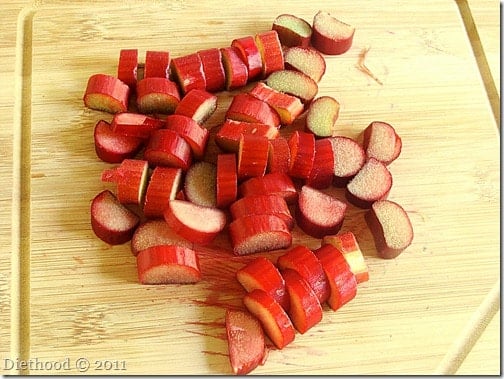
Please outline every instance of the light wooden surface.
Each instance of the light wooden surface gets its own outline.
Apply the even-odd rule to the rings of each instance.
[[[89,201],[103,186],[98,177],[105,166],[93,156],[92,127],[101,115],[83,108],[81,98],[88,75],[98,72],[114,73],[119,48],[168,49],[174,57],[206,47],[226,45],[234,38],[268,29],[275,16],[287,10],[280,2],[258,2],[244,16],[242,4],[221,8],[214,0],[193,6],[193,2],[143,3],[131,1],[100,3],[39,2],[21,20],[25,57],[31,57],[13,76],[15,65],[16,16],[26,2],[11,2],[1,7],[6,15],[0,65],[6,79],[0,91],[0,116],[3,123],[14,127],[1,129],[4,184],[1,197],[2,239],[0,260],[1,364],[6,374],[5,359],[34,358],[47,362],[69,358],[74,373],[77,358],[118,361],[119,370],[111,374],[210,373],[230,374],[222,326],[224,306],[239,305],[239,288],[232,284],[222,291],[218,275],[207,270],[206,280],[197,286],[150,288],[136,284],[134,260],[127,245],[111,248],[95,239],[89,227]],[[266,364],[254,372],[258,374],[405,374],[432,374],[499,277],[499,136],[474,56],[455,2],[430,2],[419,4],[396,2],[364,3],[343,1],[332,7],[326,4],[290,2],[288,12],[310,19],[319,8],[330,11],[358,28],[352,49],[344,56],[328,58],[328,72],[321,82],[320,93],[332,95],[343,104],[339,122],[341,134],[355,136],[372,120],[379,119],[393,123],[404,140],[402,157],[391,165],[395,183],[390,196],[409,211],[416,233],[413,245],[395,261],[377,259],[369,234],[362,225],[362,211],[352,208],[343,228],[356,232],[370,267],[371,280],[360,287],[356,299],[335,314],[325,309],[323,322],[282,351],[271,350]],[[460,368],[459,373],[499,373],[499,340],[500,320],[497,314]],[[17,241],[9,240],[12,204],[24,199],[10,193],[19,179],[31,201],[21,201],[23,213],[13,221],[23,221],[27,229],[12,228]],[[474,17],[483,37],[486,30],[496,30],[490,3]],[[365,63],[384,82],[382,87],[355,68],[361,49],[371,47]],[[25,138],[18,171],[12,169],[12,153],[19,153],[19,137]],[[296,242],[316,246],[318,241],[307,237],[297,230]],[[211,122],[217,123],[230,97],[222,93],[220,109]],[[227,261],[223,250],[222,269],[233,268],[239,263]],[[499,47],[485,41],[485,49],[495,53]],[[216,240],[216,247],[228,247],[225,237]],[[30,295],[18,310],[18,295]],[[31,322],[20,328],[18,323],[28,316]],[[92,366],[89,373],[106,374]],[[12,248],[22,247],[21,259]],[[19,133],[21,124],[27,130],[32,134]],[[21,262],[21,268],[11,267],[11,262]],[[19,339],[19,330],[29,338]]]

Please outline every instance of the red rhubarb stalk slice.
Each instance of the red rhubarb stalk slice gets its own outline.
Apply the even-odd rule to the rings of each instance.
[[[235,39],[231,42],[231,46],[237,49],[238,53],[242,60],[246,64],[248,75],[248,80],[249,82],[257,78],[262,72],[262,60],[260,52],[256,44],[254,36],[247,36]]]
[[[285,286],[285,282],[283,277],[273,263],[265,257],[258,257],[237,271],[236,276],[237,280],[244,288],[248,293],[256,289],[260,289],[266,292],[271,296],[287,311],[289,307],[289,298]]]
[[[166,124],[166,129],[172,130],[178,133],[189,145],[195,159],[202,159],[204,155],[209,137],[209,130],[199,124],[194,120],[187,116],[172,114],[174,115],[168,115],[165,120]]]
[[[125,159],[119,166],[109,169],[107,169],[102,172],[101,179],[104,182],[111,182],[116,183],[117,191],[117,197],[120,202],[124,204],[133,204],[142,205],[146,189],[148,173],[148,165],[147,161],[138,159]]]
[[[266,356],[264,332],[258,319],[250,313],[245,311],[226,309],[225,318],[226,332],[230,363],[233,373],[237,375],[244,375],[253,371],[256,367],[264,362]]]
[[[181,168],[183,171],[187,171],[192,161],[192,151],[190,146],[186,140],[175,131],[168,129],[160,129],[153,132],[144,152],[144,158],[148,161],[151,166],[165,166]]]
[[[217,92],[225,89],[225,73],[224,68],[222,62],[222,56],[220,48],[209,48],[209,49],[198,51],[197,53],[201,61],[206,83],[205,89],[209,92]]]
[[[255,195],[242,197],[230,205],[230,210],[233,220],[243,216],[254,214],[269,214],[278,216],[284,221],[289,229],[294,228],[294,220],[291,214],[288,206],[284,198],[275,194],[264,194],[260,195]]]
[[[238,152],[240,139],[242,134],[249,134],[266,137],[269,140],[273,140],[279,136],[279,131],[277,127],[261,123],[230,120],[232,119],[226,119],[215,135],[215,143],[223,150],[230,152]]]
[[[178,83],[182,93],[184,95],[192,89],[206,89],[206,79],[200,55],[196,53],[193,53],[185,56],[173,58],[170,64],[171,73],[174,80]]]
[[[169,76],[170,59],[170,55],[168,51],[154,51],[148,50],[146,52],[144,66],[144,71],[143,78],[150,78],[154,77],[167,79]]]
[[[222,58],[226,79],[225,88],[229,91],[243,86],[247,84],[248,78],[248,72],[247,67],[245,63],[240,56],[240,54],[237,48],[230,46],[225,48],[221,48]]]
[[[201,89],[193,89],[186,94],[180,101],[177,106],[174,113],[177,115],[183,115],[191,118],[201,125],[214,113],[217,107],[217,103],[218,99],[216,95]]]
[[[284,198],[287,204],[292,204],[297,201],[298,195],[291,177],[283,173],[269,173],[261,177],[251,178],[239,185],[239,192],[243,196],[266,194],[276,194]]]
[[[185,200],[171,200],[164,212],[164,217],[168,225],[177,233],[184,238],[196,244],[205,245],[211,243],[215,238],[219,232],[223,230],[226,224],[226,215],[223,211],[216,208],[204,207]]]
[[[92,201],[90,213],[91,215],[91,223],[92,229],[96,236],[103,241],[111,245],[117,245],[122,244],[130,240],[140,220],[138,216],[119,202],[115,195],[108,190],[101,191]]]
[[[118,64],[117,78],[129,86],[133,90],[135,89],[137,81],[138,61],[138,49],[121,49]]]
[[[287,174],[289,170],[290,164],[290,148],[287,139],[283,137],[279,137],[269,141],[270,147],[268,164],[267,168],[267,172],[272,173],[280,173]]]
[[[323,11],[319,11],[314,17],[312,27],[312,32],[311,43],[316,49],[325,54],[332,55],[337,55],[342,54],[349,50],[352,45],[355,28],[337,19],[327,12]]]
[[[94,143],[96,155],[105,162],[110,163],[121,163],[124,159],[133,158],[139,151],[143,144],[143,139],[134,137],[130,137],[117,133],[113,132],[110,124],[103,120],[99,120],[95,126],[94,131]]]
[[[339,114],[340,105],[337,100],[330,96],[323,96],[317,98],[311,103],[307,112],[306,121],[306,128],[316,136],[319,137],[328,137],[333,135],[336,130],[336,124]]]
[[[159,113],[164,114],[170,114],[174,112],[180,101],[180,97],[176,83],[164,77],[147,77],[138,81],[136,89],[137,93],[137,105],[140,112],[147,114]]]
[[[295,330],[289,317],[285,311],[278,302],[275,301],[274,298],[265,292],[259,289],[256,289],[246,294],[243,299],[244,304],[249,311],[259,319],[264,329],[266,334],[273,343],[278,349],[282,349],[293,341],[295,337]]]
[[[250,134],[242,134],[239,142],[237,167],[238,179],[262,176],[265,174],[268,160],[269,145],[267,137]]]
[[[372,157],[383,162],[384,164],[388,165],[399,156],[402,148],[402,140],[391,125],[387,123],[379,121],[372,121],[366,128],[363,133],[363,147],[368,158]]]
[[[285,68],[287,69],[299,71],[305,74],[311,78],[318,84],[325,73],[326,69],[326,63],[324,58],[320,52],[312,48],[296,46],[288,49],[284,52]]]
[[[216,180],[216,205],[220,208],[226,208],[237,199],[238,187],[237,183],[238,181],[236,155],[231,153],[230,153],[228,154],[218,154],[217,157]]]
[[[148,248],[139,252],[137,256],[137,267],[139,282],[143,284],[192,284],[200,281],[202,277],[198,257],[196,252],[190,248],[174,245],[156,245]]]
[[[309,104],[317,94],[318,90],[318,84],[309,76],[300,71],[290,70],[279,70],[270,74],[266,80],[266,84],[270,87],[280,92],[283,92],[299,98],[304,104]]]
[[[216,207],[217,203],[216,196],[216,173],[217,169],[215,164],[204,161],[194,163],[188,170],[187,170],[184,183],[184,190],[187,200],[202,206],[212,207]]]
[[[350,138],[342,136],[336,136],[329,139],[331,142],[333,147],[334,173],[334,177],[333,184],[338,187],[343,187],[357,174],[364,164],[366,160],[365,152],[361,145],[354,140]]]
[[[311,133],[295,131],[288,140],[289,144],[291,158],[289,170],[289,175],[294,178],[307,179],[311,172],[314,164],[315,152],[315,136]]]
[[[125,112],[115,114],[112,120],[111,125],[112,131],[116,133],[131,137],[146,139],[150,137],[152,132],[161,128],[164,126],[164,121],[156,118],[141,114]]]
[[[272,30],[264,32],[255,35],[255,41],[261,55],[262,63],[262,77],[265,78],[273,72],[284,69],[284,63],[282,47],[276,30]]]
[[[131,250],[133,255],[137,256],[139,252],[153,246],[164,245],[175,245],[192,248],[193,244],[189,241],[183,238],[174,232],[163,219],[150,219],[152,220],[147,220],[139,225],[136,229],[131,239]]]
[[[311,25],[306,20],[291,14],[282,14],[277,16],[273,22],[272,30],[275,30],[278,34],[279,39],[282,45],[287,47],[298,46],[308,47],[310,43],[312,31]]]
[[[128,103],[130,92],[129,86],[115,77],[103,74],[96,74],[89,77],[83,99],[84,105],[91,109],[111,113],[126,112],[128,108]]]
[[[313,188],[322,189],[330,187],[333,181],[334,173],[334,155],[331,141],[327,138],[315,140],[315,149],[314,164],[309,176],[306,180],[306,184]]]
[[[180,187],[182,175],[182,170],[178,168],[157,166],[153,169],[145,194],[145,200],[143,208],[144,215],[149,218],[162,218],[164,209],[167,207],[169,201],[174,199]]]
[[[263,123],[278,128],[280,125],[280,120],[279,116],[274,109],[273,109],[265,102],[247,93],[239,93],[233,97],[233,99],[225,115],[226,118],[238,121],[242,121],[254,123]]]

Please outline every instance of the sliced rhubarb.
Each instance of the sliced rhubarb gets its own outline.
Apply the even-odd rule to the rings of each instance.
[[[323,11],[319,11],[314,17],[312,27],[312,32],[311,43],[316,49],[325,54],[332,55],[337,55],[342,54],[349,50],[352,45],[355,28],[352,26],[337,19],[327,12]]]
[[[207,144],[209,137],[209,130],[199,124],[193,119],[187,116],[175,114],[169,115],[165,118],[166,129],[172,130],[179,134],[190,146],[194,158],[198,159],[202,159],[206,150]]]
[[[135,137],[129,137],[122,134],[113,132],[110,124],[103,120],[99,120],[96,124],[94,130],[94,143],[96,155],[105,162],[110,163],[119,163],[128,158],[133,158],[140,150],[143,144],[143,139]]]
[[[116,133],[131,137],[146,139],[150,138],[152,132],[161,128],[164,126],[164,121],[153,117],[141,114],[125,112],[115,114],[111,122],[111,127],[113,132]]]
[[[164,245],[175,245],[192,248],[193,244],[189,241],[176,234],[168,225],[164,219],[153,219],[151,220],[147,220],[139,225],[135,230],[131,240],[131,250],[133,255],[136,256],[141,251],[153,246]]]
[[[219,232],[223,230],[226,224],[226,215],[223,211],[216,208],[204,207],[185,200],[171,200],[164,212],[164,217],[168,225],[177,233],[184,238],[196,244],[205,245],[213,241]]]
[[[144,73],[143,77],[148,78],[155,77],[167,79],[169,76],[170,59],[170,55],[168,51],[155,51],[147,50],[145,56],[144,69]]]
[[[205,87],[206,91],[211,92],[217,92],[223,90],[225,87],[225,80],[226,80],[224,68],[222,62],[222,56],[220,48],[209,48],[209,49],[198,51],[197,53],[200,58],[202,65],[203,72],[205,77]]]
[[[322,189],[330,187],[333,182],[334,174],[334,155],[331,141],[327,138],[324,138],[315,140],[315,147],[314,164],[308,178],[306,180],[306,184],[313,188]]]
[[[269,144],[267,138],[263,136],[259,136],[251,134],[242,134],[240,139],[237,157],[237,171],[239,179],[262,176],[265,174],[268,161]]]
[[[273,343],[278,349],[282,349],[293,341],[295,337],[295,330],[289,317],[285,311],[275,299],[264,291],[256,289],[246,294],[243,299],[244,304],[249,311],[259,319],[264,329],[266,334]]]
[[[166,114],[170,114],[174,112],[180,101],[180,96],[176,83],[164,77],[147,77],[138,81],[136,89],[137,93],[137,105],[140,112],[147,114],[157,113]]]
[[[180,101],[177,106],[174,113],[177,115],[181,115],[189,117],[196,121],[198,124],[202,124],[214,113],[217,108],[217,96],[205,90],[197,89],[193,89],[186,94]]]
[[[363,147],[368,158],[372,157],[383,162],[384,164],[388,165],[399,156],[402,148],[402,140],[391,125],[385,122],[377,121],[372,121],[366,128],[363,133]]]
[[[118,64],[117,78],[126,84],[131,88],[129,89],[135,89],[137,81],[138,61],[138,49],[121,49],[120,52]]]
[[[216,207],[217,203],[216,198],[216,165],[212,163],[204,161],[200,161],[195,163],[187,170],[184,183],[184,190],[187,200],[202,206],[212,207]]]
[[[138,216],[119,202],[119,201],[108,189],[101,192],[92,200],[90,213],[91,215],[91,223],[92,229],[96,236],[105,242],[111,245],[117,245],[122,244],[130,240],[140,220]]]
[[[164,209],[167,207],[169,201],[174,199],[180,187],[182,175],[182,170],[179,168],[158,166],[154,168],[150,177],[145,194],[145,199],[143,209],[144,215],[149,218],[162,218]]]
[[[306,121],[306,128],[316,136],[319,137],[328,137],[333,135],[336,130],[336,124],[339,114],[340,105],[337,100],[330,96],[323,96],[315,99],[310,105],[307,112]]]
[[[322,246],[314,252],[321,264],[326,275],[330,290],[330,294],[327,300],[328,304],[332,310],[336,311],[355,297],[357,290],[357,282],[355,276],[352,272],[349,265],[341,252],[333,246],[328,244]]]
[[[226,118],[238,121],[242,121],[254,123],[261,123],[276,127],[280,127],[280,120],[279,116],[274,109],[270,107],[267,103],[247,93],[240,93],[234,96],[225,115]]]
[[[115,77],[103,74],[96,74],[89,77],[83,99],[84,105],[89,108],[110,113],[126,112],[128,108],[128,104],[130,92],[129,86]]]
[[[247,66],[240,56],[240,53],[237,48],[230,46],[229,47],[221,48],[222,58],[226,79],[225,86],[226,90],[232,90],[237,88],[242,87],[247,84],[248,78],[248,71]]]
[[[254,214],[268,214],[275,215],[283,219],[290,230],[294,227],[294,219],[291,214],[288,206],[284,198],[275,194],[264,194],[260,195],[255,195],[242,197],[230,205],[230,210],[233,220],[243,216]]]
[[[174,245],[156,245],[148,248],[139,252],[137,256],[137,267],[139,282],[143,284],[192,284],[200,281],[202,277],[198,257],[196,252],[190,248]]]
[[[200,55],[196,53],[192,53],[185,56],[177,57],[172,59],[170,64],[171,74],[174,80],[179,84],[182,94],[187,94],[192,89],[206,89],[206,79]]]
[[[229,226],[229,234],[233,248],[233,252],[237,255],[246,255],[261,252],[286,248],[290,246],[292,242],[292,236],[289,229],[283,220],[279,216],[262,214],[256,215],[250,215],[241,217],[231,222]]]
[[[264,333],[261,325],[258,319],[250,313],[245,311],[227,309],[225,316],[226,334],[229,354],[229,358],[233,373],[237,375],[244,375],[249,373],[264,361],[266,354]]]
[[[220,127],[215,135],[215,143],[223,150],[230,152],[238,152],[240,139],[243,134],[249,134],[266,137],[269,140],[273,140],[279,136],[279,131],[277,127],[261,123],[230,120],[232,119],[226,119]]]
[[[290,164],[290,149],[289,145],[288,140],[283,137],[279,137],[269,141],[270,146],[268,163],[267,172],[272,173],[280,173],[287,174],[289,170]]]
[[[147,161],[138,159],[125,159],[119,166],[109,169],[107,169],[102,172],[101,179],[104,182],[112,182],[116,184],[117,192],[117,197],[120,202],[124,204],[131,204],[142,205],[146,189],[148,174],[148,165]]]
[[[363,166],[359,172],[355,176],[348,184],[346,194],[348,201],[357,206],[363,208],[367,208],[371,207],[372,203],[378,200],[382,200],[386,199],[392,186],[393,182],[392,176],[386,165],[379,161],[371,157]]]
[[[333,184],[338,187],[343,187],[357,174],[364,164],[366,159],[365,151],[359,143],[349,137],[339,136],[329,138],[333,146],[334,174]]]
[[[306,281],[297,271],[290,269],[284,269],[281,273],[285,281],[285,286],[290,300],[290,304],[287,312],[294,326],[299,333],[303,334],[317,324],[322,320],[323,312],[322,307],[316,295]]]
[[[309,76],[299,71],[291,70],[280,70],[272,73],[266,80],[266,84],[270,87],[278,91],[286,93],[290,95],[298,97],[304,104],[310,103],[316,95],[318,91],[318,84]]]
[[[297,200],[298,196],[297,192],[291,177],[284,173],[270,173],[260,177],[251,178],[240,184],[239,191],[242,196],[265,194],[276,194],[284,198],[287,204],[292,204]]]
[[[282,14],[277,16],[273,22],[272,30],[275,30],[278,34],[279,39],[282,45],[289,47],[294,46],[309,46],[311,38],[312,30],[311,25],[305,20],[297,16],[290,14]]]
[[[402,253],[405,249],[411,245],[414,235],[412,224],[407,213],[402,206],[395,202],[388,200],[381,200],[373,203],[370,210],[366,214],[366,221],[372,233],[377,251],[380,257],[387,259],[393,259]]]
[[[326,69],[326,63],[324,58],[320,52],[312,48],[296,46],[288,49],[284,52],[285,66],[286,69],[296,70],[305,74],[311,78],[318,84],[325,73]]]
[[[329,296],[329,285],[321,264],[312,251],[305,246],[301,245],[297,245],[289,250],[278,258],[277,265],[280,271],[287,269],[295,270],[302,278],[306,280],[316,295],[320,303],[325,302]]]
[[[255,35],[255,41],[261,55],[262,63],[262,77],[265,78],[273,72],[284,69],[284,64],[282,47],[276,30],[272,30],[264,32]]]
[[[175,131],[168,129],[160,129],[153,132],[144,152],[144,158],[148,161],[151,166],[165,166],[181,168],[184,172],[187,170],[192,162],[192,151],[190,146],[186,140]]]
[[[294,178],[307,179],[311,172],[314,164],[315,152],[315,136],[311,133],[299,131],[295,131],[288,140],[291,158],[289,170],[289,175]]]
[[[236,277],[238,281],[248,293],[256,289],[260,289],[266,292],[271,296],[287,311],[289,307],[289,298],[285,286],[285,282],[283,277],[273,263],[265,257],[257,257],[236,272]]]
[[[216,180],[216,207],[223,208],[227,207],[237,199],[238,187],[237,183],[238,181],[237,168],[236,155],[231,153],[226,154],[218,154],[217,157]]]
[[[248,75],[248,80],[249,82],[255,79],[262,74],[262,61],[261,54],[256,44],[254,36],[247,36],[235,39],[231,42],[231,46],[237,49],[238,53],[242,60],[246,64]]]

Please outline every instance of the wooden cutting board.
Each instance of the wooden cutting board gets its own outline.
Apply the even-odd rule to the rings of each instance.
[[[115,74],[120,48],[138,48],[142,60],[146,50],[168,50],[174,58],[206,48],[227,46],[235,38],[269,30],[276,15],[290,12],[310,21],[320,8],[357,27],[353,45],[346,54],[327,58],[327,71],[319,86],[319,95],[331,95],[341,103],[338,134],[356,138],[372,120],[390,121],[402,138],[403,148],[400,158],[389,166],[395,181],[389,197],[408,210],[416,234],[412,246],[395,260],[378,259],[371,236],[363,221],[364,211],[351,206],[342,229],[356,233],[370,270],[370,281],[360,285],[355,299],[336,313],[324,308],[324,320],[283,350],[271,349],[266,363],[253,372],[260,374],[433,374],[499,276],[499,136],[467,37],[455,3],[433,1],[418,3],[394,1],[375,2],[341,1],[334,5],[321,1],[256,1],[250,5],[212,1],[118,2],[97,3],[37,2],[20,15],[18,61],[18,116],[15,121],[15,179],[19,179],[19,207],[13,228],[14,261],[19,262],[19,271],[13,272],[13,296],[21,300],[12,323],[12,359],[31,360],[31,374],[79,373],[127,375],[138,374],[230,374],[223,318],[226,307],[240,307],[243,292],[233,279],[233,272],[247,261],[233,258],[226,235],[219,236],[213,244],[202,249],[203,281],[197,285],[143,286],[137,283],[135,261],[128,244],[112,247],[98,240],[90,229],[89,201],[106,186],[100,182],[101,171],[110,166],[95,158],[92,134],[94,125],[100,118],[110,120],[112,116],[84,108],[82,97],[88,77],[95,73]],[[206,125],[211,129],[219,126],[232,93],[220,93],[218,110]],[[321,242],[294,229],[294,243],[316,248]],[[358,69],[359,58],[369,48],[364,62],[378,81]],[[334,188],[326,191],[340,197],[343,192]]]

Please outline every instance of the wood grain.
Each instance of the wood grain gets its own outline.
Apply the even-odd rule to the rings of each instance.
[[[379,119],[392,123],[403,138],[403,154],[391,167],[395,182],[389,198],[401,203],[409,212],[416,233],[413,245],[397,259],[388,262],[377,258],[369,231],[363,225],[363,211],[352,207],[343,228],[356,232],[370,267],[371,280],[360,287],[356,299],[335,314],[326,308],[322,322],[283,351],[272,350],[265,365],[254,371],[259,374],[431,374],[499,275],[499,138],[456,5],[452,3],[427,2],[418,4],[388,1],[374,4],[344,1],[333,8],[322,2],[303,3],[290,1],[288,11],[310,20],[318,9],[327,9],[358,28],[352,49],[346,55],[327,58],[328,68],[318,93],[335,96],[342,105],[338,133],[355,138],[369,122]],[[283,3],[259,1],[244,16],[242,6],[234,5],[221,9],[216,1],[199,2],[182,1],[142,3],[130,1],[94,4],[53,2],[35,4],[28,51],[33,60],[28,74],[25,62],[21,83],[32,85],[20,94],[22,108],[30,116],[14,125],[30,138],[20,138],[19,174],[29,196],[29,228],[19,238],[29,237],[26,254],[29,281],[20,286],[30,293],[30,301],[24,304],[20,314],[30,316],[29,339],[22,341],[30,356],[47,361],[69,359],[73,364],[79,359],[125,361],[126,370],[103,372],[89,370],[94,374],[230,374],[222,325],[225,306],[240,306],[240,288],[232,281],[222,283],[242,262],[232,259],[225,235],[204,251],[206,281],[194,286],[141,287],[136,280],[134,260],[127,245],[111,248],[94,238],[89,225],[89,201],[103,186],[98,177],[105,166],[93,154],[92,129],[98,118],[111,116],[84,109],[81,100],[87,77],[98,72],[114,74],[119,48],[137,47],[141,55],[148,49],[169,49],[174,57],[208,47],[229,45],[231,39],[269,29],[275,16],[286,10]],[[365,63],[384,85],[380,85],[356,68],[360,53],[369,47]],[[231,96],[223,92],[218,111],[206,126],[217,127]],[[296,231],[295,242],[315,247],[320,242]]]

